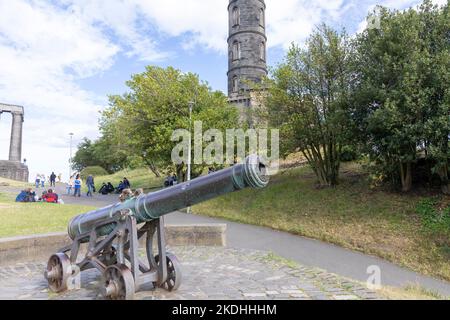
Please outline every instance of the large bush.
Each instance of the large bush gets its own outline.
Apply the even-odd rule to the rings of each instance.
[[[391,11],[383,8],[380,14],[380,29],[368,29],[356,37],[357,59],[355,109],[352,113],[360,130],[362,143],[373,161],[390,181],[401,185],[403,192],[411,190],[418,161],[423,157],[434,165],[428,169],[428,175],[436,174],[440,177],[443,192],[450,193],[448,176],[449,172],[450,146],[449,142],[450,128],[449,108],[450,102],[450,48],[449,44],[450,10],[449,5],[442,7],[433,6],[431,1],[427,0],[417,9],[411,9],[404,11]]]
[[[91,166],[83,169],[80,174],[82,178],[82,179],[86,179],[89,175],[93,175],[94,177],[108,175],[108,172],[103,168],[99,166]]]

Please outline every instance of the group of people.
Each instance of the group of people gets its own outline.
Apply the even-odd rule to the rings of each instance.
[[[118,187],[114,187],[111,182],[103,183],[101,187],[98,192],[103,195],[106,195],[111,193],[115,193],[120,194],[123,190],[131,188],[131,183],[125,176],[121,182],[120,180]],[[81,190],[83,183],[82,179],[79,173],[75,173],[69,180],[67,187],[67,194],[76,197],[81,197]],[[86,196],[91,198],[96,191],[95,184],[93,175],[89,175],[86,179],[85,184],[86,182],[87,191]]]
[[[167,176],[164,182],[164,187],[174,186],[174,185],[178,184],[178,179],[176,175],[177,174],[172,174]]]
[[[83,182],[79,173],[75,173],[75,174],[71,176],[67,184],[67,193],[68,195],[72,195],[75,197],[81,197],[81,189]],[[89,175],[87,179],[86,180],[86,184],[88,188],[87,196],[93,196],[93,192],[95,192],[95,188],[94,179],[92,175]]]
[[[37,193],[31,189],[33,188],[27,188],[19,193],[19,194],[16,198],[16,202],[37,202],[58,203],[63,203],[61,199],[60,200],[58,194],[53,191],[53,189],[48,189],[47,191],[43,191],[42,195],[40,197],[36,194]]]
[[[45,174],[37,174],[35,180],[35,185],[36,189],[40,188],[45,188],[45,184],[47,180],[50,182],[50,187],[56,187],[56,180],[58,177],[58,182],[61,182],[61,175],[60,173],[57,177],[56,175],[53,171],[47,179]]]
[[[131,184],[129,180],[125,177],[124,177],[122,181],[121,180],[118,186],[119,187],[114,187],[111,182],[105,183],[104,182],[99,190],[99,194],[105,195],[113,193],[121,194],[124,190],[129,189],[131,189]]]

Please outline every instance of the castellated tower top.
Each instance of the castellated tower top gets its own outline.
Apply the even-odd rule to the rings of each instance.
[[[228,46],[229,50],[228,87],[228,94],[230,102],[248,105],[248,81],[259,83],[263,77],[267,75],[266,53],[267,41],[265,29],[266,24],[265,19],[265,14],[266,6],[264,0],[230,0],[228,8],[229,16],[229,31]]]

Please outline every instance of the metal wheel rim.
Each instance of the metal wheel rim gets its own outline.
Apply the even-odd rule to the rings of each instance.
[[[127,266],[123,265],[112,265],[107,268],[104,273],[104,286],[107,287],[112,283],[117,289],[116,294],[104,298],[114,300],[131,300],[134,298],[135,290],[134,278],[130,270]]]
[[[179,287],[181,283],[182,278],[181,267],[176,256],[170,253],[166,253],[167,273],[167,280],[160,286],[162,287],[169,291],[177,290]],[[156,261],[159,265],[159,256],[158,254],[155,258]]]
[[[56,253],[50,257],[47,264],[46,275],[54,271],[58,275],[55,277],[47,277],[48,284],[51,291],[58,293],[67,290],[67,282],[71,273],[71,265],[70,260],[66,254],[62,253]]]

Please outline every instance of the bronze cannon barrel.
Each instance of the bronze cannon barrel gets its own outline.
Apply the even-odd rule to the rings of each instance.
[[[114,217],[117,212],[129,209],[136,218],[137,223],[142,223],[157,219],[166,214],[215,198],[219,196],[249,187],[256,188],[263,188],[269,183],[269,177],[267,173],[267,169],[257,156],[248,156],[244,162],[222,170],[164,189],[146,195],[142,195],[136,198],[132,198],[122,203],[115,204],[74,217],[70,222],[68,228],[68,233],[72,240],[78,236],[91,231],[94,226],[101,222]],[[114,228],[116,224],[112,223],[99,228],[97,231],[98,236],[108,235]]]

